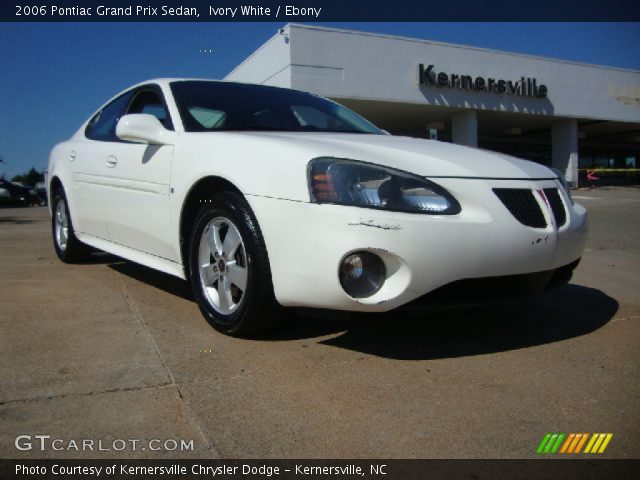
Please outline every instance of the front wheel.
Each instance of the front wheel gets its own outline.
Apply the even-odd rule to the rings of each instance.
[[[198,214],[190,241],[189,260],[191,282],[195,298],[204,316],[214,328],[224,333],[235,336],[245,336],[272,328],[282,320],[283,313],[274,296],[268,257],[263,238],[256,219],[246,201],[236,193],[224,192],[215,195],[204,203]]]

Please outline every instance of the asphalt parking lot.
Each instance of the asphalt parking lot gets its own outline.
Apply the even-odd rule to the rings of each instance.
[[[6,458],[158,458],[181,457],[264,458],[536,458],[535,450],[546,432],[612,432],[614,436],[602,458],[640,458],[640,188],[598,189],[573,194],[590,211],[591,227],[589,246],[571,284],[543,297],[507,305],[413,315],[399,313],[350,319],[295,316],[284,331],[253,340],[230,339],[214,331],[201,316],[185,282],[108,255],[85,265],[64,265],[56,259],[50,238],[47,208],[0,209],[0,456]],[[13,442],[18,434],[44,434],[63,439],[102,439],[110,447],[114,439],[193,439],[193,450],[55,451],[51,449],[16,450]]]

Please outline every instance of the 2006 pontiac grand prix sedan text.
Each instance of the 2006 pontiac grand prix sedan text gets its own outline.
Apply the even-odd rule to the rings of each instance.
[[[54,244],[59,258],[66,262],[80,261],[93,247],[190,281],[202,313],[217,330],[234,335],[246,335],[272,326],[282,315],[281,307],[306,307],[369,312],[385,311],[408,304],[421,304],[439,296],[460,303],[541,291],[568,282],[585,246],[587,226],[585,209],[572,201],[563,179],[545,166],[495,153],[436,141],[388,135],[345,107],[315,95],[283,88],[204,80],[164,79],[147,81],[119,94],[96,112],[70,139],[55,146],[49,159],[49,188]]]

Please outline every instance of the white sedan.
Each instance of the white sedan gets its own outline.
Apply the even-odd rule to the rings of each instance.
[[[247,335],[274,325],[282,316],[282,307],[305,307],[370,312],[441,302],[468,303],[543,291],[568,281],[582,254],[586,240],[587,214],[583,207],[573,202],[564,182],[546,166],[495,153],[441,142],[389,135],[341,105],[311,94],[282,88],[205,80],[159,79],[133,86],[106,103],[68,140],[53,147],[49,162],[49,188],[54,246],[61,261],[81,261],[93,247],[190,281],[203,316],[218,330],[233,335]]]

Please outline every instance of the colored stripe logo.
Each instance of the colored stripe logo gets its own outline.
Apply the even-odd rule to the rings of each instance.
[[[581,453],[590,454],[602,454],[609,444],[613,436],[613,433],[572,433],[568,434],[562,433],[547,433],[543,438],[536,451],[539,454],[577,454]]]

